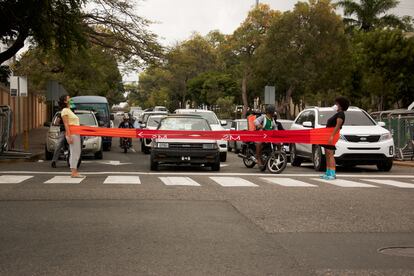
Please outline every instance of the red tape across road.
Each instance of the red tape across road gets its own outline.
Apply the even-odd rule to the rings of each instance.
[[[82,126],[71,126],[71,133],[83,136],[119,137],[132,138],[163,139],[174,139],[217,140],[233,141],[254,142],[288,143],[298,143],[311,144],[328,145],[329,138],[331,137],[334,128],[326,128],[303,130],[263,131],[186,131],[164,130],[129,129],[117,128],[101,128]],[[339,132],[334,137],[332,144],[335,145],[339,138]]]

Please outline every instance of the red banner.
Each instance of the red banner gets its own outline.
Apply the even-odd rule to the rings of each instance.
[[[157,130],[135,129],[111,128],[101,128],[81,126],[71,126],[71,133],[83,136],[121,137],[132,138],[163,139],[191,139],[214,140],[236,141],[251,142],[291,143],[317,144],[322,145],[327,145],[334,129],[332,128],[325,128],[304,130],[262,131],[189,131]],[[337,133],[334,138],[332,144],[335,145],[339,138],[339,133]]]

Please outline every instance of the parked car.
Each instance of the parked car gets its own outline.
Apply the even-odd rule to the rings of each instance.
[[[162,111],[144,111],[141,115],[138,121],[141,125],[141,128],[146,128],[146,123],[148,119],[149,116],[156,115],[168,115],[168,112]]]
[[[389,131],[382,127],[385,124],[381,122],[377,123],[368,113],[361,109],[356,107],[350,107],[345,113],[346,119],[343,127],[340,132],[340,138],[336,145],[335,157],[337,164],[350,167],[358,165],[376,165],[380,171],[390,171],[393,165],[394,147],[393,137]],[[308,160],[312,161],[315,169],[321,171],[325,169],[325,152],[323,147],[317,145],[299,144],[292,144],[290,148],[290,155],[292,166],[300,166],[302,162]],[[337,111],[330,107],[321,108],[313,107],[306,109],[299,114],[292,125],[291,130],[299,129],[320,128],[326,127],[327,120]]]
[[[166,107],[162,106],[155,106],[153,110],[154,111],[158,111],[167,112],[168,114],[168,109]]]
[[[231,130],[237,131],[248,130],[248,126],[247,119],[237,119],[233,121],[232,121],[230,129]],[[229,141],[228,144],[228,151],[232,151],[234,148],[235,153],[237,154],[241,151],[243,142],[241,141]]]
[[[147,120],[145,124],[145,129],[154,130],[155,130],[159,127],[158,126],[162,119],[166,117],[168,115],[150,115]],[[152,139],[146,138],[145,139],[141,139],[141,151],[146,154],[149,154],[150,152],[151,147]]]
[[[47,124],[49,127],[46,140],[45,152],[47,160],[51,160],[53,156],[56,146],[60,132],[59,120],[60,116],[60,112],[57,112],[54,117],[51,123]],[[102,137],[90,137],[86,136],[88,137],[83,137],[82,154],[83,155],[93,154],[96,159],[103,159],[103,148]],[[78,116],[80,121],[80,125],[85,126],[98,127],[98,121],[93,111],[76,110],[74,113]]]
[[[214,171],[220,171],[220,153],[217,142],[213,140],[176,139],[165,139],[157,138],[152,141],[151,158],[151,170],[158,170],[159,166],[165,164],[204,165],[210,167]],[[207,120],[199,116],[189,115],[173,115],[162,119],[158,127],[159,130],[175,130],[198,131],[210,131],[211,129],[210,125]]]
[[[198,115],[207,120],[213,132],[214,131],[221,131],[225,130],[223,126],[227,125],[227,122],[223,120],[221,121],[217,118],[216,114],[212,111],[199,109],[177,109],[176,111],[175,109],[175,114],[181,114]],[[217,141],[219,147],[220,153],[220,161],[224,163],[227,159],[228,144],[227,141],[222,140],[218,140],[220,141]]]

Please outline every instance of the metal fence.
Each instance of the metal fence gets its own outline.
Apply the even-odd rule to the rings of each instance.
[[[386,126],[385,126],[391,133],[393,135],[395,147],[395,158],[399,160],[413,160],[414,156],[414,111],[410,110],[393,110],[389,111],[375,112],[371,114],[377,121],[385,122]]]
[[[12,120],[13,116],[11,108],[8,106],[0,106],[0,155],[4,152],[8,151],[8,147],[9,139],[11,135],[12,127]]]

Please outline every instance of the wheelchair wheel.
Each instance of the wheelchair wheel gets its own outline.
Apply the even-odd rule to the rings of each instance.
[[[285,153],[281,151],[277,151],[273,153],[269,158],[266,165],[268,170],[272,173],[275,174],[279,174],[282,172],[283,172],[287,165],[287,158],[286,153]]]

